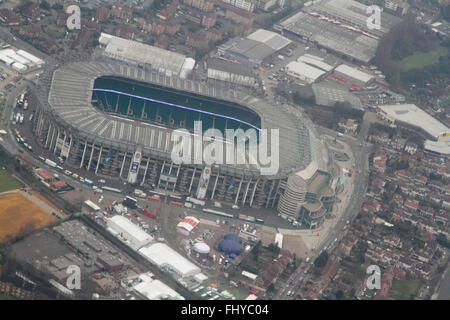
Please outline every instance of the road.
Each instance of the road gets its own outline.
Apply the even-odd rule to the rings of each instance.
[[[337,245],[345,233],[343,232],[346,227],[356,216],[359,212],[363,204],[368,183],[369,167],[368,158],[373,149],[373,145],[367,144],[364,140],[368,130],[368,125],[364,123],[357,138],[345,135],[338,137],[338,133],[329,129],[321,127],[316,127],[320,135],[328,135],[333,137],[337,137],[337,141],[343,142],[350,146],[354,159],[354,166],[353,171],[354,183],[352,196],[348,202],[346,207],[332,231],[328,234],[326,238],[315,250],[310,256],[309,262],[303,261],[287,282],[286,286],[283,291],[278,292],[274,299],[286,300],[290,299],[294,299],[295,295],[287,296],[288,291],[295,292],[300,288],[308,270],[311,266],[319,254],[324,250],[328,250]]]

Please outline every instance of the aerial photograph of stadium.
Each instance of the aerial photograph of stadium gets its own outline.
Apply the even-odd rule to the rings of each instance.
[[[196,316],[225,319],[253,315],[271,317],[285,311],[275,304],[280,300],[293,310],[313,300],[450,300],[450,1],[444,0],[107,0],[78,1],[46,0],[5,0],[0,2],[0,301],[23,300],[178,300],[169,311],[153,301],[151,305],[173,317]],[[224,305],[206,300],[227,300]]]

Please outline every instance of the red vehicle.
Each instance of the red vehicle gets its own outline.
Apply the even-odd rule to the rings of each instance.
[[[174,201],[170,201],[170,205],[178,206],[179,207],[183,207],[183,203]]]
[[[153,219],[156,219],[157,217],[156,212],[154,213],[150,212],[146,210],[145,211],[144,209],[143,214]]]

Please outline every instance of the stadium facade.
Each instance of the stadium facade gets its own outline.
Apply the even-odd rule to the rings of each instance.
[[[38,101],[32,127],[38,143],[56,156],[64,158],[67,168],[83,168],[101,177],[125,180],[132,184],[176,192],[194,197],[256,208],[275,208],[285,219],[298,220],[301,212],[305,227],[314,228],[320,224],[326,211],[331,208],[335,193],[331,189],[322,194],[326,187],[334,184],[331,156],[319,138],[312,122],[304,115],[290,106],[275,103],[265,98],[261,99],[239,90],[233,90],[214,84],[204,84],[176,77],[169,77],[166,73],[155,70],[148,70],[107,60],[103,61],[79,62],[64,65],[54,70],[47,69],[41,77],[38,90],[30,91]],[[138,91],[147,86],[151,90],[168,90],[167,98],[175,99],[179,93],[187,104],[195,102],[200,110],[206,110],[209,104],[222,106],[223,115],[217,114],[212,118],[204,118],[213,126],[228,126],[244,123],[239,120],[228,122],[227,107],[234,112],[240,110],[262,129],[279,129],[279,170],[274,175],[262,175],[259,166],[252,164],[229,165],[176,164],[172,161],[171,150],[175,143],[170,140],[174,129],[188,126],[187,116],[179,118],[175,109],[164,115],[159,111],[167,112],[168,101],[148,101],[143,97],[124,92],[114,94],[118,95],[115,100],[104,96],[104,91],[96,91],[97,80],[103,78],[130,82],[130,90]],[[205,115],[200,111],[194,115],[201,121]],[[290,184],[291,176],[295,176],[296,182]],[[305,188],[298,188],[299,183]],[[157,108],[156,114],[152,109]]]

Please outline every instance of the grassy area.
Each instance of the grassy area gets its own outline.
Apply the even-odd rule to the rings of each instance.
[[[389,292],[389,296],[397,300],[409,300],[413,299],[416,295],[420,286],[420,284],[418,280],[400,280],[394,279],[392,283],[392,286]]]
[[[438,62],[440,57],[447,55],[448,49],[442,46],[439,46],[435,49],[426,53],[418,51],[411,55],[399,61],[398,64],[405,71],[413,69],[420,69],[426,66],[434,64]]]
[[[0,167],[0,193],[3,192],[20,188],[22,187],[21,183],[18,181],[13,177],[5,170]]]

